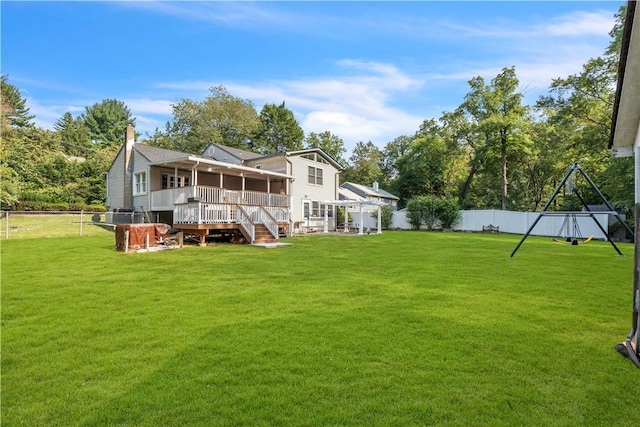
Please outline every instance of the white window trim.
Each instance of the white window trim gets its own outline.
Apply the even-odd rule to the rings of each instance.
[[[307,181],[309,185],[324,187],[324,170],[325,169],[314,166],[308,166],[308,176]],[[321,183],[318,183],[318,171],[320,171],[321,177]],[[311,173],[311,169],[315,170],[314,171],[313,176]],[[312,175],[313,177],[313,182],[311,179]]]
[[[146,195],[148,187],[148,176],[147,171],[143,171],[134,173],[133,178],[133,195],[137,196],[138,195]],[[141,181],[141,176],[143,178]],[[141,187],[143,188],[138,188]]]

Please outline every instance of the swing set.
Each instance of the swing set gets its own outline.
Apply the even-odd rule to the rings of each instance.
[[[565,244],[576,245],[588,243],[593,237],[593,235],[584,238],[580,231],[578,220],[579,217],[590,217],[604,235],[608,237],[608,233],[593,213],[575,186],[575,174],[579,173],[598,196],[603,204],[607,207],[608,211],[598,211],[597,214],[608,214],[614,216],[618,222],[622,225],[630,236],[634,236],[633,232],[630,228],[608,201],[599,189],[577,162],[571,165],[563,178],[554,191],[552,195],[523,237],[511,253],[512,258],[543,216],[564,216],[564,221],[558,234],[563,239],[555,238],[553,241]],[[583,210],[579,211],[575,210],[563,211],[548,211],[548,209],[566,184],[567,186],[565,193],[575,195],[582,205]],[[606,238],[619,255],[623,254],[610,238]]]

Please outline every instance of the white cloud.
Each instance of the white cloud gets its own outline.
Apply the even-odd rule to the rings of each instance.
[[[615,20],[609,11],[589,12],[577,11],[577,12],[559,17],[549,24],[542,27],[543,32],[553,36],[575,36],[596,35],[607,36],[613,27]]]
[[[357,73],[346,76],[335,75],[329,78],[307,79],[272,82],[268,84],[236,85],[229,87],[230,92],[262,103],[286,101],[286,106],[295,112],[305,132],[320,132],[329,130],[343,139],[348,150],[352,149],[358,141],[371,141],[381,146],[399,135],[415,132],[423,118],[402,111],[394,107],[394,99],[407,90],[421,87],[424,81],[409,75],[390,64],[349,60],[342,60],[338,64],[351,71],[356,69]]]
[[[614,25],[615,19],[611,11],[602,10],[597,12],[578,11],[552,18],[550,23],[527,22],[501,19],[477,25],[473,25],[442,21],[434,25],[443,28],[442,36],[446,38],[492,38],[508,40],[512,39],[519,44],[524,38],[528,43],[534,43],[540,39],[547,39],[551,37],[565,37],[570,36],[574,37],[597,36],[607,37]]]
[[[126,7],[150,10],[159,13],[189,20],[200,21],[237,27],[251,27],[267,25],[280,25],[297,22],[296,16],[279,10],[273,7],[265,7],[257,3],[238,1],[234,2],[216,1],[195,2],[191,1],[177,2],[157,1],[125,2],[121,7]]]
[[[232,95],[251,100],[259,111],[265,103],[278,103],[285,101],[287,108],[293,111],[305,133],[330,131],[344,140],[346,148],[349,152],[358,141],[371,141],[381,146],[401,134],[413,134],[424,119],[401,110],[395,106],[395,100],[407,91],[420,89],[424,83],[422,78],[412,76],[392,64],[378,62],[344,59],[337,62],[338,67],[331,76],[302,78],[295,80],[281,80],[259,81],[249,83],[229,82],[222,83]],[[191,91],[198,100],[206,96],[210,87],[219,84],[206,81],[186,81],[184,82],[165,82],[156,86],[164,89]]]
[[[31,115],[35,115],[34,121],[37,126],[45,129],[52,130],[54,129],[54,125],[66,112],[70,112],[75,116],[85,111],[84,108],[76,105],[59,105],[55,104],[49,105],[43,103],[31,97],[26,97],[25,101]]]
[[[123,101],[130,110],[139,114],[145,114],[147,113],[163,115],[172,115],[172,110],[171,105],[173,102],[168,100],[144,98],[134,98],[130,99],[127,99]]]

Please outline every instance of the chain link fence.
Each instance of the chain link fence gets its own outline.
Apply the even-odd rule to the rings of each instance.
[[[40,238],[50,237],[88,236],[103,235],[113,230],[113,224],[124,223],[140,223],[144,221],[141,213],[131,212],[99,212],[77,211],[0,211],[0,239]]]

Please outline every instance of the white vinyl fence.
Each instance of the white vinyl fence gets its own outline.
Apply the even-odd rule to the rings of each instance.
[[[540,214],[536,212],[520,212],[496,210],[467,210],[461,212],[461,220],[453,229],[459,231],[482,231],[482,226],[493,225],[499,227],[500,232],[519,234],[524,234]],[[567,216],[561,215],[559,216],[543,216],[532,231],[531,235],[559,237]],[[602,232],[592,218],[588,216],[577,216],[576,221],[582,237],[587,237],[593,235],[594,239],[607,240],[607,236]],[[401,229],[411,229],[411,225],[406,217],[406,211],[394,211],[393,216],[393,223],[392,228]],[[611,221],[618,221],[606,213],[594,213],[595,217],[606,231]],[[573,231],[573,218],[570,218],[570,226]]]

